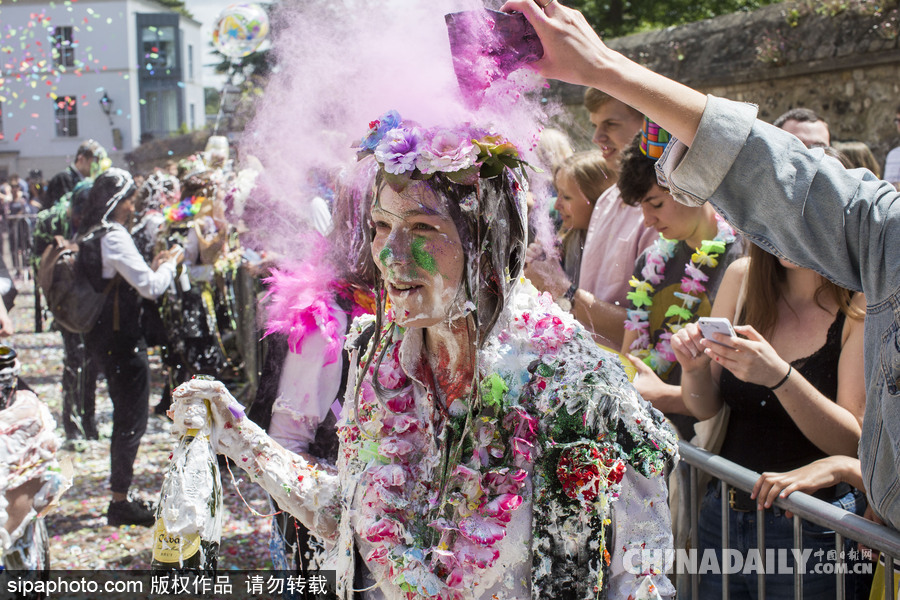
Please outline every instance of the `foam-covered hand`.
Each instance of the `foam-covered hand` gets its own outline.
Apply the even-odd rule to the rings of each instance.
[[[245,416],[243,408],[222,383],[215,380],[193,379],[177,387],[173,392],[173,404],[168,413],[174,424],[174,432],[183,436],[190,428],[208,434],[216,452],[235,458],[243,446],[241,433]]]

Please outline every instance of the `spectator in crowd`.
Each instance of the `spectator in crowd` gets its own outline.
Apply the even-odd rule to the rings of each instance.
[[[696,324],[689,324],[673,336],[672,347],[683,369],[682,390],[684,403],[697,418],[704,420],[716,416],[725,402],[731,409],[720,456],[756,472],[789,471],[830,455],[856,456],[865,405],[865,392],[862,361],[864,298],[830,282],[812,270],[802,269],[753,245],[749,260],[741,260],[728,269],[713,309],[713,316],[733,318],[740,338],[717,337],[706,340]],[[734,490],[730,496],[729,537],[736,544],[745,539],[752,548],[757,504],[746,491]],[[720,486],[711,482],[701,507],[700,550],[720,548],[722,523]],[[791,548],[793,543],[792,523],[770,509],[766,516],[766,548]],[[817,492],[819,498],[861,515],[866,506],[862,493],[847,486],[836,486]],[[834,595],[836,582],[831,573],[806,576],[802,584],[805,597]],[[833,548],[833,541],[821,526],[804,523],[803,549]],[[753,597],[756,577],[736,574],[729,576],[730,597]],[[792,597],[793,577],[779,574],[766,580],[767,597]],[[701,596],[718,597],[721,593],[721,576],[701,577]],[[766,444],[754,443],[765,430]],[[857,597],[853,587],[848,597]]]
[[[62,383],[63,398],[62,423],[66,439],[64,446],[68,449],[80,450],[84,448],[82,440],[97,440],[99,436],[95,419],[95,395],[98,364],[86,349],[84,334],[71,332],[60,326],[56,326],[62,336],[64,349]],[[92,187],[92,180],[81,180],[72,192],[65,195],[49,209],[40,212],[37,217],[33,239],[35,276],[40,268],[40,260],[45,249],[54,242],[54,236],[61,236],[66,239],[74,239],[78,231],[78,223],[73,217],[72,206],[82,206],[87,203]]]
[[[179,165],[177,161],[170,159],[165,162],[164,171],[170,175],[176,177],[180,177],[181,175],[179,172]]]
[[[866,168],[877,177],[881,177],[881,170],[877,162],[868,145],[862,142],[856,141],[849,141],[845,142],[835,142],[833,146],[842,156],[836,157],[848,168]]]
[[[14,173],[9,175],[6,185],[9,191],[16,190],[20,192],[21,197],[28,201],[30,198],[30,192],[27,183],[22,181],[18,174]],[[9,201],[13,201],[11,197]]]
[[[575,153],[563,160],[555,171],[554,182],[558,194],[555,206],[561,220],[561,247],[560,258],[563,269],[573,285],[578,285],[586,235],[596,201],[609,187],[615,184],[615,174],[609,169],[605,160],[599,150]]]
[[[884,169],[884,179],[900,189],[900,146],[897,146],[888,152],[885,162]],[[893,121],[894,128],[900,133],[900,105],[898,105]]]
[[[51,206],[57,202],[67,193],[73,190],[76,184],[80,181],[91,176],[94,165],[106,157],[106,151],[99,143],[93,140],[86,140],[79,145],[74,162],[61,172],[52,177],[47,186],[47,202]]]
[[[626,329],[621,350],[635,365],[639,373],[633,383],[643,396],[675,423],[683,437],[690,439],[694,422],[681,399],[680,370],[670,345],[671,336],[683,326],[709,314],[727,267],[744,253],[742,238],[709,206],[689,207],[677,203],[666,188],[659,186],[654,166],[668,139],[668,134],[648,120],[642,132],[623,153],[618,184],[623,203],[641,208],[646,226],[658,232],[657,240],[636,260],[630,284],[633,289],[629,294]]]
[[[334,196],[334,228],[327,234],[333,250],[329,255],[309,254],[303,264],[292,269],[276,268],[265,281],[268,286],[266,307],[268,325],[264,340],[268,345],[258,393],[246,414],[287,450],[312,456],[324,464],[335,465],[338,457],[337,424],[348,386],[353,386],[350,351],[345,348],[346,335],[355,316],[374,313],[374,262],[367,246],[366,225],[373,195],[370,189],[358,192],[345,182]],[[287,513],[279,511],[273,523],[272,559],[276,569],[304,571],[320,564],[324,544],[301,523]],[[361,166],[348,179],[371,174],[371,165]],[[370,335],[353,343],[357,351],[368,345]],[[318,322],[320,326],[308,329],[301,324],[310,320]],[[342,348],[340,361],[329,351]]]
[[[90,232],[82,239],[78,260],[95,289],[100,293],[114,278],[113,289],[107,293],[103,310],[96,325],[86,336],[87,347],[106,375],[113,408],[113,430],[110,449],[112,500],[106,513],[109,525],[138,525],[149,526],[154,523],[154,514],[145,503],[127,498],[133,475],[133,466],[141,439],[147,424],[149,404],[149,366],[143,332],[140,325],[140,297],[154,299],[163,294],[173,281],[176,267],[184,255],[178,246],[157,255],[151,266],[144,261],[126,227],[132,220],[136,190],[131,175],[120,169],[113,168],[97,177],[91,190],[81,225]]]
[[[15,174],[10,176],[9,189],[9,200],[5,207],[10,256],[12,260],[12,267],[15,271],[16,277],[21,277],[25,268],[27,268],[26,262],[31,250],[31,225],[28,217],[36,211],[28,200],[25,184]]]
[[[813,110],[805,108],[794,108],[784,113],[774,121],[773,125],[794,135],[808,148],[822,148],[830,146],[831,142],[830,131],[827,122],[820,118]]]
[[[540,290],[549,292],[556,300],[565,299],[571,307],[572,315],[594,333],[601,344],[613,349],[621,347],[624,331],[626,295],[629,289],[628,282],[635,261],[655,238],[654,230],[644,227],[640,209],[621,203],[618,186],[612,185],[596,202],[586,236],[579,282],[574,286],[555,259],[545,253],[530,252],[525,274]],[[586,90],[584,104],[590,113],[590,119],[595,128],[593,141],[600,149],[609,169],[617,173],[620,153],[641,129],[643,118],[641,114],[624,103],[597,89]]]
[[[37,203],[38,211],[49,208],[47,189],[47,184],[44,180],[42,171],[38,169],[32,169],[29,173],[27,181],[31,201]]]
[[[561,226],[553,205],[559,193],[554,184],[554,175],[561,162],[574,153],[571,140],[564,132],[553,128],[547,128],[541,131],[536,149],[537,165],[542,171],[529,178],[530,189],[527,198],[529,224],[528,239],[532,241],[539,241],[549,245],[549,238]]]
[[[579,12],[554,1],[542,7],[531,0],[510,0],[502,8],[521,11],[535,28],[544,48],[544,57],[533,65],[542,75],[582,85],[599,86],[652,118],[677,138],[658,165],[658,171],[679,201],[693,205],[709,201],[751,240],[850,289],[863,291],[868,301],[865,342],[866,408],[859,448],[864,484],[873,510],[891,526],[900,528],[900,498],[896,465],[900,463],[900,349],[900,318],[894,308],[900,301],[900,258],[893,244],[900,234],[900,197],[894,186],[861,169],[850,171],[818,149],[809,150],[794,138],[756,119],[756,107],[703,94],[646,69],[606,47]]]

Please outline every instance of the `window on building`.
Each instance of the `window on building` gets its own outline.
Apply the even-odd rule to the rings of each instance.
[[[194,54],[192,45],[188,45],[188,80],[193,82],[194,76]]]
[[[146,104],[143,108],[146,115],[146,131],[156,134],[165,134],[177,131],[179,127],[178,114],[178,92],[174,89],[151,91],[145,93]]]
[[[55,64],[58,66],[70,67],[75,66],[73,31],[71,26],[54,27],[53,40],[54,38],[54,54]]]
[[[141,31],[142,67],[152,75],[168,75],[170,71],[176,69],[178,65],[176,45],[175,27],[170,26],[144,26]]]
[[[56,137],[78,137],[77,109],[77,99],[73,96],[59,96],[54,102],[54,112],[56,131]]]
[[[189,109],[189,116],[190,130],[192,131],[196,130],[195,109],[195,104],[190,102]]]

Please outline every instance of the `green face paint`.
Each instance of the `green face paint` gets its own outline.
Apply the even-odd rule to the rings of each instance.
[[[426,251],[424,247],[426,240],[422,237],[416,237],[411,244],[411,251],[413,260],[416,265],[433,275],[437,272],[436,262],[433,256]]]
[[[379,254],[379,260],[382,265],[387,266],[388,261],[392,258],[392,250],[388,247],[384,247]]]

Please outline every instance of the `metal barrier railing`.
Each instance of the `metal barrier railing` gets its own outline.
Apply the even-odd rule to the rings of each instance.
[[[801,492],[794,492],[787,497],[776,500],[775,506],[793,512],[793,540],[795,549],[802,550],[802,521],[805,520],[834,530],[836,555],[842,557],[845,539],[856,541],[886,557],[884,575],[886,600],[894,600],[894,559],[900,556],[900,533],[851,513],[822,500]],[[720,481],[722,506],[722,549],[729,548],[728,505],[729,489],[734,487],[749,493],[758,479],[759,474],[684,441],[679,441],[679,449],[682,459],[690,465],[690,497],[691,547],[698,548],[700,499],[697,484],[699,470]],[[757,510],[757,549],[761,557],[765,557],[765,511]],[[838,600],[845,598],[845,570],[835,569]],[[766,599],[765,568],[758,571],[758,599]],[[695,600],[699,599],[699,574],[695,572],[690,574],[691,590],[690,597]],[[794,598],[802,598],[802,576],[799,569],[794,569]],[[727,600],[729,592],[727,570],[722,571],[722,597]],[[679,597],[687,597],[683,590],[679,590]]]

